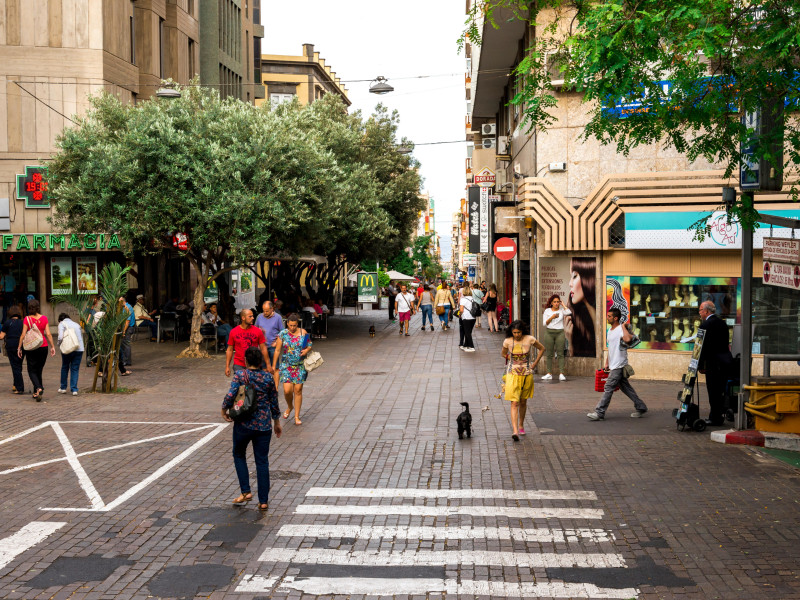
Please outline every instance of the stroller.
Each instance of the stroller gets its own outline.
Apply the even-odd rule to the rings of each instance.
[[[508,307],[506,305],[498,304],[497,310],[497,314],[498,328],[502,330],[507,328],[510,324]]]

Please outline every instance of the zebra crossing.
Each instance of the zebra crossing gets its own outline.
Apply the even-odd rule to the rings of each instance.
[[[281,526],[276,535],[284,545],[266,548],[258,558],[267,574],[244,574],[235,591],[245,593],[302,593],[312,595],[353,594],[396,596],[458,594],[511,598],[637,598],[640,592],[634,587],[602,587],[592,583],[592,569],[627,569],[624,558],[614,551],[614,534],[601,527],[590,527],[603,519],[603,510],[590,506],[597,498],[595,492],[582,490],[541,490],[519,491],[491,489],[337,488],[314,487],[294,512],[298,520],[332,520],[332,516],[361,523],[289,523]],[[470,573],[487,573],[516,568],[519,581],[505,581],[495,577],[469,578]],[[542,574],[549,568],[580,574],[562,582]],[[453,576],[453,568],[466,569],[467,575]],[[401,525],[412,520],[422,521],[422,525]],[[558,528],[558,521],[569,521],[569,527]],[[433,543],[444,549],[430,549]],[[587,527],[574,526],[573,520]]]

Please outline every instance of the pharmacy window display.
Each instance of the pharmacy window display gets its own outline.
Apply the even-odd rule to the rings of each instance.
[[[701,320],[697,309],[702,301],[711,300],[717,308],[717,314],[731,326],[740,321],[740,291],[738,278],[643,277],[609,276],[606,280],[607,308],[618,307],[622,314],[622,321],[630,321],[634,331],[643,340],[639,348],[648,349],[691,351]]]

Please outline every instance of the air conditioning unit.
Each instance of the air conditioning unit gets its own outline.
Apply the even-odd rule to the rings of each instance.
[[[496,136],[496,125],[493,123],[486,123],[481,126],[481,132],[482,136]]]
[[[485,149],[486,150],[495,148],[496,144],[496,139],[492,137],[493,138],[483,138],[480,143],[481,147],[481,149]]]
[[[497,148],[496,155],[511,155],[511,149],[508,136],[497,136]]]
[[[560,68],[566,65],[568,58],[563,51],[556,51],[552,52],[548,52],[545,58],[545,68],[550,78],[552,86],[555,88],[561,88],[564,84],[564,75]]]

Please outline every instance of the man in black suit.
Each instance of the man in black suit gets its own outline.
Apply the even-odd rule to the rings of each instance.
[[[699,313],[703,321],[699,328],[705,331],[698,367],[700,372],[706,374],[707,391],[709,399],[710,411],[707,423],[711,425],[724,425],[725,397],[725,389],[733,360],[729,347],[729,330],[726,322],[715,314],[716,308],[713,302],[707,300],[700,304]]]

